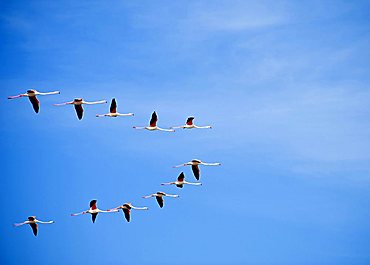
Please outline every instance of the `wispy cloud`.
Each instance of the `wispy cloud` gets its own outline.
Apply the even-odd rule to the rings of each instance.
[[[223,5],[213,6],[202,4],[197,5],[194,9],[192,13],[189,14],[188,23],[193,25],[193,27],[203,30],[216,31],[237,31],[254,29],[258,29],[281,24],[288,21],[288,17],[285,13],[283,7],[276,5],[274,9],[267,8],[262,2],[236,1],[223,3]]]

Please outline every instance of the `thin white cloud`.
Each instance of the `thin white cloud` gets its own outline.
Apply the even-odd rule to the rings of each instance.
[[[237,31],[261,28],[271,26],[278,25],[287,22],[288,18],[283,9],[275,5],[276,9],[267,8],[263,4],[255,2],[237,1],[228,2],[220,6],[214,7],[216,6],[211,7],[207,5],[200,5],[188,16],[189,23],[193,24],[194,28],[213,31]]]

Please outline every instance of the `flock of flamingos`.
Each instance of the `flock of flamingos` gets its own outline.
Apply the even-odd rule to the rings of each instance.
[[[130,218],[131,210],[148,210],[148,207],[136,207],[129,203],[124,203],[124,204],[114,208],[106,210],[102,210],[97,207],[97,200],[90,200],[89,209],[85,211],[73,214],[70,216],[74,216],[86,214],[91,214],[93,223],[94,223],[99,212],[103,212],[112,213],[117,212],[121,209],[123,212],[126,220],[130,223]],[[145,129],[151,131],[157,130],[161,131],[174,132],[176,128],[189,129],[197,128],[200,129],[209,129],[213,127],[209,126],[197,126],[193,123],[194,117],[188,117],[185,124],[180,126],[175,126],[168,129],[161,128],[157,126],[158,117],[155,110],[152,115],[148,126],[141,126],[143,127],[134,126],[135,129]],[[15,99],[17,98],[28,97],[32,105],[35,112],[38,113],[40,109],[40,103],[36,96],[41,95],[49,95],[60,94],[60,91],[47,92],[43,93],[32,89],[27,91],[26,93],[8,97],[8,99]],[[107,103],[107,101],[105,100],[90,102],[85,101],[81,98],[76,98],[72,101],[58,104],[54,104],[55,106],[74,105],[77,116],[80,121],[83,117],[84,110],[82,106],[83,104],[90,105]],[[222,165],[219,163],[205,163],[198,159],[194,159],[181,165],[173,166],[176,168],[184,166],[191,166],[195,178],[199,182],[200,176],[200,172],[199,165],[212,166]],[[36,216],[30,216],[27,221],[14,224],[15,227],[27,224],[31,226],[34,235],[37,236],[38,230],[38,223],[43,224],[53,224],[55,221],[47,221],[47,222],[36,219]],[[110,107],[109,113],[105,114],[97,114],[96,117],[105,117],[132,116],[135,114],[131,113],[122,114],[117,112],[117,104],[115,99],[113,97]],[[185,181],[185,176],[183,172],[181,172],[176,181],[161,183],[161,185],[175,185],[179,188],[183,188],[185,184],[198,186],[203,184],[197,182],[195,183]],[[164,207],[164,202],[163,197],[170,197],[177,198],[179,195],[168,194],[159,190],[158,192],[142,197],[147,198],[155,197],[160,208]]]

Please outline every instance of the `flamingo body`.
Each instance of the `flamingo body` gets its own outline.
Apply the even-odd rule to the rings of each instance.
[[[41,221],[36,219],[36,216],[29,216],[27,221],[21,223],[17,223],[13,225],[16,227],[21,226],[25,224],[29,224],[32,229],[34,235],[37,236],[38,232],[38,223],[45,224],[52,224],[55,222],[53,221],[45,221],[47,222]]]
[[[92,215],[92,222],[95,223],[97,216],[100,212],[110,213],[113,212],[118,212],[118,210],[114,208],[115,209],[101,210],[97,207],[97,200],[91,200],[89,206],[90,204],[90,208],[87,210],[86,211],[73,214],[71,214],[71,216],[75,216],[83,214],[87,214],[87,213]]]
[[[131,211],[132,209],[137,210],[148,210],[148,207],[136,207],[134,206],[130,203],[126,203],[122,205],[115,208],[118,212],[119,209],[122,209],[124,215],[127,222],[130,222],[131,218]]]
[[[111,102],[110,111],[109,113],[105,114],[97,114],[96,117],[111,117],[128,116],[134,116],[134,113],[130,113],[122,114],[117,112],[117,103],[114,97]]]
[[[199,183],[194,183],[185,181],[185,176],[183,172],[181,172],[176,181],[173,182],[161,183],[161,185],[175,185],[179,188],[183,188],[184,184],[194,185],[198,186],[203,184]]]
[[[74,105],[77,116],[80,121],[83,117],[83,114],[84,110],[82,106],[84,104],[88,105],[101,104],[107,103],[107,101],[106,100],[102,100],[98,101],[90,102],[85,101],[81,98],[75,98],[73,101],[61,103],[59,104],[54,104],[54,106],[72,105]]]
[[[151,131],[159,130],[160,131],[174,132],[174,130],[172,129],[164,129],[157,126],[158,117],[156,112],[155,110],[152,114],[151,119],[149,122],[149,126],[143,127],[134,126],[133,128],[138,129],[145,129]]]
[[[200,161],[202,160],[196,159],[194,159],[190,161],[180,165],[174,166],[174,168],[185,166],[191,166],[194,176],[198,181],[200,178],[200,172],[199,165],[212,166],[218,166],[222,164],[220,163],[207,163]]]
[[[60,92],[59,91],[47,92],[40,92],[36,90],[32,89],[30,89],[26,91],[26,93],[21,94],[14,96],[9,96],[8,99],[14,99],[24,97],[28,97],[30,101],[35,112],[35,113],[39,113],[40,105],[40,103],[36,96],[39,95],[47,95],[60,94]]]
[[[172,127],[170,128],[176,129],[174,128],[191,129],[195,129],[193,128],[200,129],[210,129],[213,127],[211,126],[198,126],[193,123],[193,120],[196,118],[191,116],[192,117],[188,117],[185,123],[185,125],[178,126]]]
[[[159,191],[159,192],[149,195],[145,196],[142,197],[145,198],[155,197],[158,204],[160,208],[163,208],[164,204],[164,202],[163,197],[166,196],[175,198],[179,197],[179,195],[175,195],[167,194],[163,192]]]

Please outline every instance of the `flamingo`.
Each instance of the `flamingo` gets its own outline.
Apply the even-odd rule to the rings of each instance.
[[[193,173],[196,179],[199,180],[200,176],[200,172],[199,165],[212,166],[218,166],[222,164],[220,163],[207,163],[200,161],[202,160],[196,159],[194,159],[186,163],[180,165],[174,166],[172,167],[177,168],[179,167],[191,165]]]
[[[141,197],[144,198],[148,198],[155,197],[158,203],[161,209],[164,205],[164,201],[163,198],[164,196],[176,198],[180,196],[179,195],[175,195],[167,194],[163,192],[160,191],[156,193],[149,195]]]
[[[38,113],[40,108],[40,103],[37,98],[36,95],[47,95],[60,94],[60,91],[46,92],[40,92],[33,89],[30,89],[25,93],[14,96],[9,96],[8,99],[14,99],[24,97],[28,97],[32,105],[35,112]]]
[[[149,123],[149,126],[145,127],[141,127],[135,126],[132,128],[139,129],[145,129],[151,131],[157,130],[162,131],[172,132],[176,131],[172,129],[167,129],[159,128],[157,125],[158,117],[155,111],[152,114],[151,119]]]
[[[188,117],[186,121],[185,125],[173,127],[170,128],[177,129],[175,128],[190,129],[196,128],[199,129],[210,129],[213,127],[211,126],[198,126],[193,123],[193,121],[195,117]]]
[[[14,226],[16,227],[21,226],[25,224],[29,224],[31,227],[35,236],[37,236],[38,232],[38,224],[36,223],[47,224],[52,224],[55,222],[53,221],[41,221],[36,219],[36,216],[32,216],[28,217],[28,219],[29,220],[21,223],[15,223]]]
[[[71,216],[75,216],[88,213],[92,215],[92,222],[95,223],[96,218],[98,214],[98,213],[103,212],[111,213],[114,212],[118,212],[118,210],[117,209],[113,209],[103,210],[98,209],[96,204],[97,202],[97,200],[91,200],[90,202],[90,206],[89,210],[86,210],[86,211],[73,214],[71,214]]]
[[[185,176],[183,172],[181,172],[177,179],[178,180],[174,182],[162,183],[160,184],[163,185],[175,185],[179,188],[183,188],[184,183],[185,184],[194,185],[198,186],[203,184],[199,183],[194,183],[188,182],[184,180],[185,178]]]
[[[122,114],[117,112],[117,104],[115,98],[113,98],[111,102],[110,108],[110,112],[106,114],[97,114],[96,117],[103,117],[105,116],[110,117],[127,116],[134,116],[134,113],[132,113]]]
[[[81,120],[83,116],[83,109],[82,104],[90,105],[97,104],[103,104],[108,102],[105,100],[91,102],[87,102],[85,101],[81,98],[76,98],[72,101],[58,104],[54,104],[54,106],[72,105],[74,105],[77,115],[78,119]]]
[[[119,209],[122,209],[123,212],[126,220],[128,221],[126,222],[130,222],[130,213],[131,209],[140,210],[148,210],[148,207],[136,207],[134,206],[129,202],[115,208],[118,212]]]

